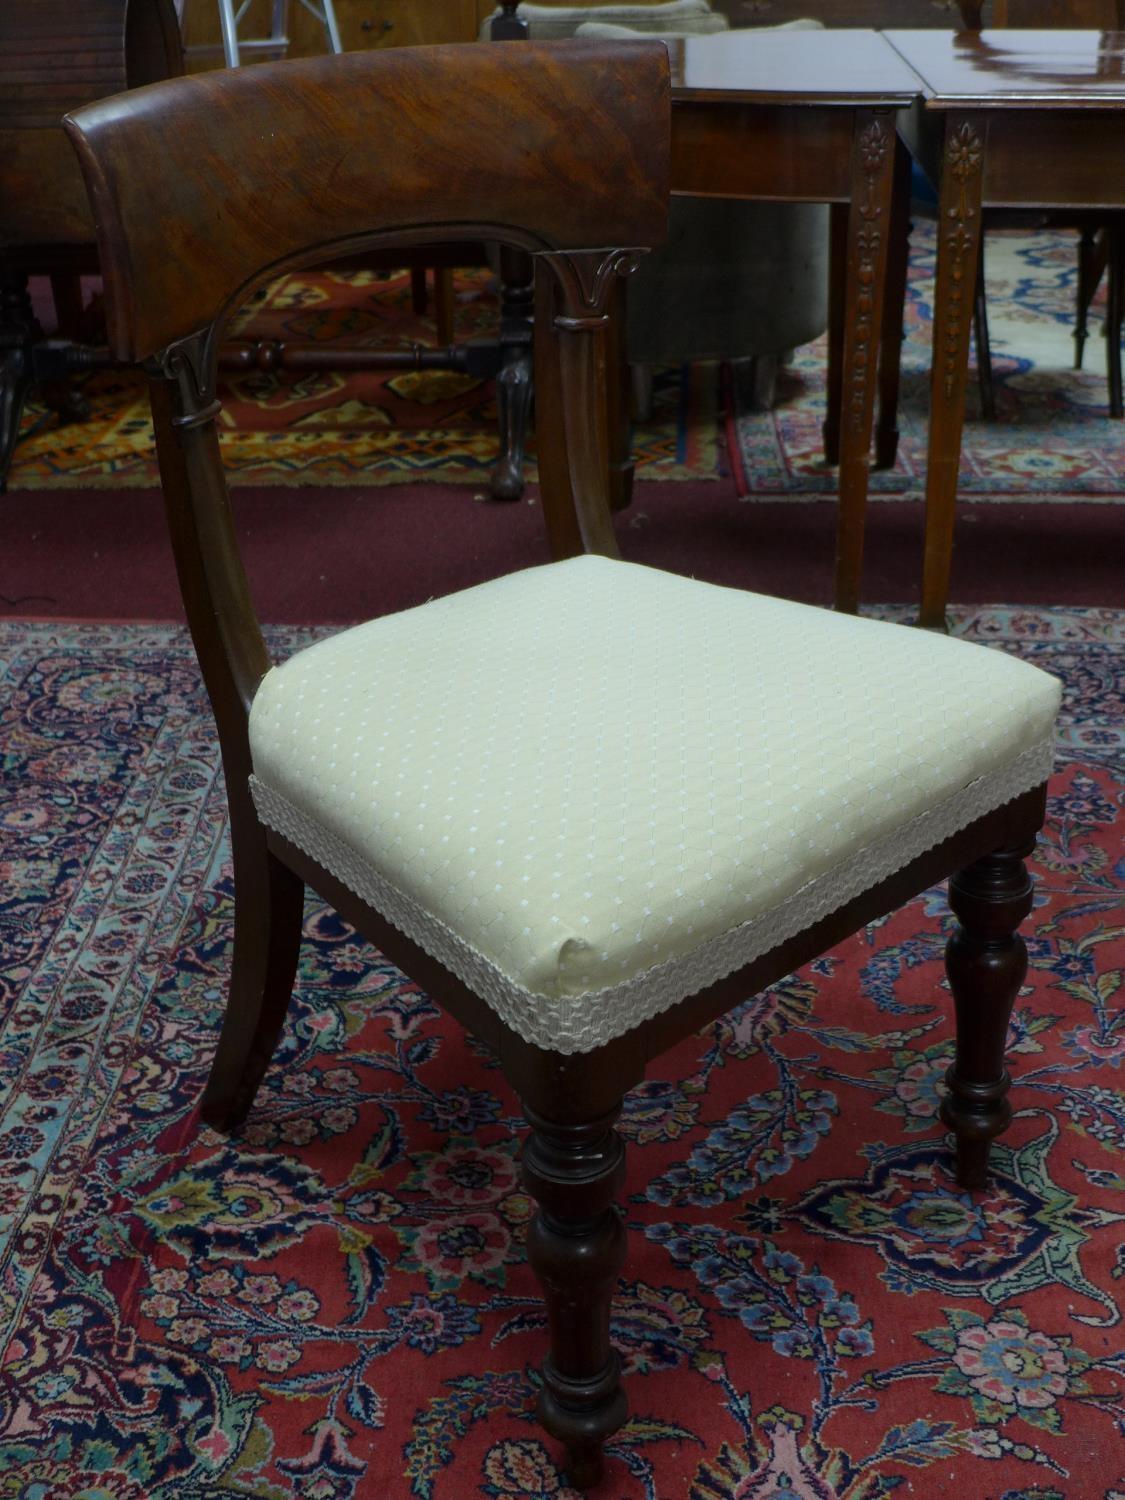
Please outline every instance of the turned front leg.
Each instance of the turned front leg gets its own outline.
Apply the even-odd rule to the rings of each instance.
[[[539,1415],[545,1430],[566,1446],[568,1476],[577,1488],[589,1488],[601,1479],[604,1441],[622,1426],[628,1413],[617,1357],[609,1338],[611,1302],[625,1254],[625,1228],[614,1203],[624,1179],[624,1147],[613,1127],[620,1108],[585,1123],[561,1125],[525,1110],[533,1131],[523,1153],[523,1183],[540,1205],[528,1235],[528,1258],[543,1287],[549,1317],[550,1352],[544,1363]]]
[[[955,1002],[957,1029],[955,1061],[945,1076],[949,1093],[942,1099],[941,1118],[955,1132],[958,1183],[965,1188],[981,1188],[986,1184],[990,1144],[1010,1123],[1012,1111],[1007,1096],[1011,1079],[1003,1063],[1007,1032],[1012,1006],[1027,971],[1027,949],[1016,929],[1032,908],[1033,883],[1023,861],[1035,845],[1033,839],[983,858],[951,878],[948,901],[959,923],[946,946],[946,969]]]

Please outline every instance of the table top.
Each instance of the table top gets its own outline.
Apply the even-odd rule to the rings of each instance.
[[[984,108],[1108,108],[1125,103],[1125,32],[1008,29],[953,33],[934,30],[890,30],[883,35],[922,80],[927,109],[976,106]]]
[[[669,40],[674,101],[762,103],[904,107],[914,102],[922,88],[917,76],[879,32],[862,29],[766,31],[747,29]]]

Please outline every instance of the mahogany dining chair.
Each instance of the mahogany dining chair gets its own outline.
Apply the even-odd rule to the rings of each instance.
[[[752,994],[954,871],[949,896],[959,922],[946,954],[959,1035],[941,1114],[955,1135],[959,1182],[983,1186],[990,1142],[1008,1123],[1005,1027],[1027,960],[1017,928],[1033,901],[1025,860],[1043,818],[1059,685],[1004,653],[914,630],[722,588],[619,561],[610,517],[604,348],[612,282],[663,236],[669,203],[668,53],[659,42],[569,42],[515,47],[436,47],[285,62],[164,83],[83,108],[67,120],[94,206],[113,352],[147,369],[168,521],[190,627],[217,722],[228,793],[235,880],[233,956],[226,1013],[201,1111],[208,1123],[232,1130],[246,1117],[283,1028],[296,968],[305,884],[318,892],[494,1052],[530,1123],[522,1176],[540,1209],[528,1232],[528,1257],[544,1288],[550,1327],[540,1406],[542,1424],[565,1445],[573,1484],[597,1483],[604,1442],[627,1416],[609,1317],[627,1238],[615,1201],[625,1161],[615,1119],[651,1059]],[[271,666],[238,553],[218,442],[215,355],[224,323],[258,285],[292,268],[373,248],[467,239],[499,241],[530,252],[536,262],[538,398],[563,403],[566,449],[542,457],[573,503],[551,532],[555,561],[337,633]]]

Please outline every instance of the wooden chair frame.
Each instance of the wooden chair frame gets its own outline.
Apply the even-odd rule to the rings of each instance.
[[[1008,1017],[1027,962],[1016,928],[1033,903],[1024,860],[1045,815],[1043,786],[993,811],[754,963],[591,1052],[567,1056],[529,1044],[499,1019],[483,1000],[302,851],[259,822],[249,793],[248,709],[270,664],[241,567],[217,439],[216,356],[222,324],[255,285],[294,266],[367,249],[465,238],[498,240],[532,253],[537,267],[536,357],[540,399],[562,401],[567,448],[543,456],[566,506],[553,505],[547,524],[556,557],[584,550],[617,555],[608,506],[606,349],[615,278],[663,234],[668,199],[669,103],[666,50],[659,44],[573,43],[546,48],[439,48],[288,63],[160,85],[86,108],[68,121],[95,208],[114,352],[147,368],[168,520],[187,616],[218,725],[228,791],[235,876],[234,952],[227,1009],[201,1113],[214,1127],[234,1130],[246,1116],[279,1037],[294,981],[307,883],[494,1052],[532,1127],[523,1154],[523,1181],[540,1206],[528,1236],[528,1257],[543,1286],[551,1331],[539,1411],[544,1427],[565,1445],[572,1482],[586,1488],[601,1476],[603,1443],[625,1420],[626,1404],[610,1339],[610,1304],[625,1255],[625,1229],[614,1202],[624,1174],[624,1144],[614,1128],[626,1092],[641,1081],[650,1060],[744,999],[948,875],[959,926],[946,952],[959,1029],[942,1116],[956,1134],[958,1180],[968,1188],[984,1184],[990,1142],[1010,1120],[1003,1055]],[[381,130],[398,132],[389,161],[368,149]],[[233,127],[244,137],[230,153],[219,148]],[[485,202],[490,213],[476,218],[466,205]],[[458,111],[440,111],[456,90]]]

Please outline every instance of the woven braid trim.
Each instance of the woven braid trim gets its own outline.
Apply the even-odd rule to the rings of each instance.
[[[1053,739],[1028,749],[1005,767],[971,783],[961,791],[820,875],[785,901],[685,954],[665,961],[617,984],[576,996],[545,996],[522,987],[449,927],[395,887],[350,846],[311,819],[253,774],[248,781],[261,822],[301,849],[486,1001],[506,1024],[531,1044],[566,1055],[591,1051],[739,969],[809,927],[982,816],[1047,780],[1053,764]]]

